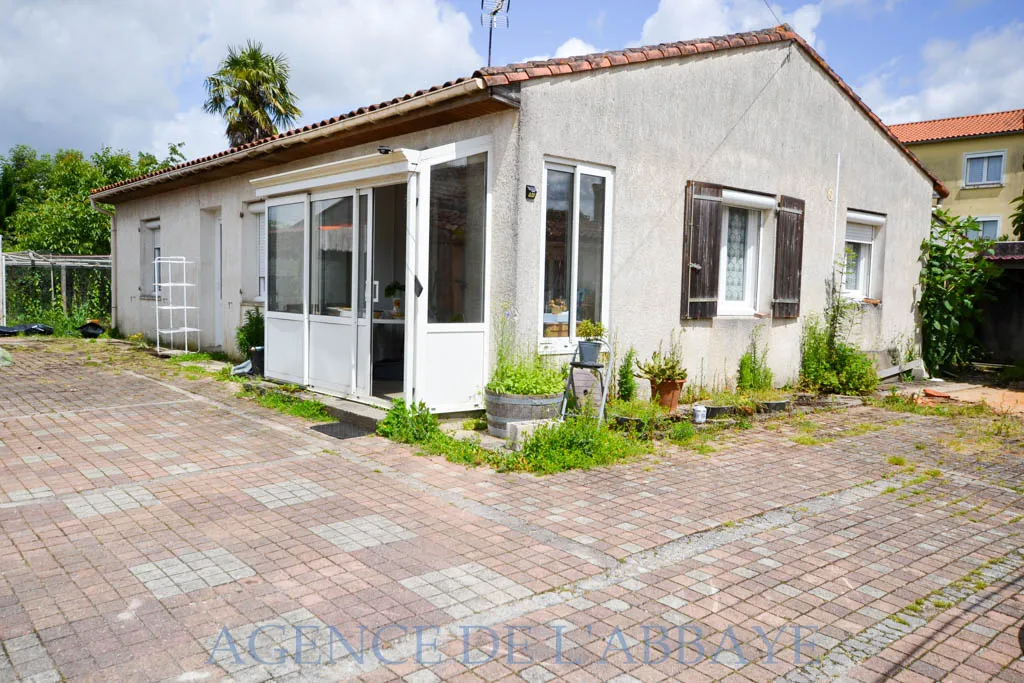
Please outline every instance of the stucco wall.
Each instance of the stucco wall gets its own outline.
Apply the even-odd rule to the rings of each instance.
[[[488,135],[493,136],[493,168],[492,225],[502,227],[492,230],[492,257],[488,276],[493,302],[514,299],[513,259],[505,256],[515,253],[515,230],[506,228],[514,225],[516,174],[516,113],[508,112],[359,146],[233,177],[118,204],[116,221],[117,277],[117,326],[124,335],[141,332],[151,338],[155,332],[154,302],[140,293],[140,225],[143,220],[159,217],[161,224],[161,246],[163,256],[184,256],[197,263],[192,280],[199,283],[201,343],[205,349],[216,345],[213,279],[212,242],[217,215],[223,222],[223,284],[222,325],[224,350],[234,352],[235,330],[241,321],[244,308],[252,304],[244,299],[243,277],[255,267],[244,238],[243,227],[253,231],[255,223],[246,210],[247,202],[258,200],[249,184],[250,179],[324,163],[375,153],[378,144],[385,143],[397,148],[425,149],[461,140]]]
[[[540,186],[546,155],[614,167],[615,179],[611,269],[611,328],[621,350],[632,344],[645,356],[674,330],[681,330],[686,363],[693,381],[718,385],[732,377],[754,327],[763,321],[768,329],[769,361],[779,382],[797,378],[801,321],[736,317],[680,323],[685,182],[692,179],[806,200],[801,314],[823,310],[824,284],[833,263],[833,210],[838,201],[839,219],[835,256],[842,254],[846,208],[886,213],[889,219],[876,240],[873,276],[881,306],[867,306],[857,337],[866,349],[879,349],[898,335],[913,334],[919,244],[928,231],[932,184],[801,51],[787,46],[768,46],[527,82],[522,87],[520,182]],[[543,205],[522,201],[518,267],[520,326],[539,334]],[[775,217],[766,218],[762,242],[758,310],[769,313],[772,282]],[[836,161],[843,156],[839,192],[835,195]]]
[[[942,205],[957,216],[1000,216],[999,235],[1012,235],[1009,219],[1012,209],[1010,202],[1024,191],[1024,134],[1015,134],[917,144],[910,148],[930,170],[941,179],[950,192],[950,196],[942,200]],[[1002,186],[973,188],[964,187],[964,155],[970,153],[1006,151],[1006,155]]]

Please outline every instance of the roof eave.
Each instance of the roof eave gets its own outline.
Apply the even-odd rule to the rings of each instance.
[[[91,191],[91,197],[95,200],[109,203],[117,196],[138,191],[150,187],[240,162],[244,160],[268,155],[292,147],[329,137],[343,135],[350,131],[373,125],[463,97],[467,97],[488,90],[482,78],[472,78],[437,90],[429,91],[402,101],[375,109],[362,112],[325,125],[321,125],[289,135],[270,139],[251,146],[247,146],[195,163],[184,165],[112,186]]]

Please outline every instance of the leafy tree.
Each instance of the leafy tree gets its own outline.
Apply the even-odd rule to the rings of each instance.
[[[182,143],[170,144],[167,158],[160,160],[150,153],[139,153],[135,159],[126,151],[115,151],[105,147],[88,158],[78,150],[60,150],[54,155],[38,155],[33,149],[23,146],[13,147],[8,156],[0,161],[0,216],[4,222],[0,228],[5,237],[5,249],[32,250],[51,253],[80,254],[109,254],[109,218],[91,209],[89,194],[94,188],[167,167],[183,159]]]
[[[977,327],[983,313],[982,304],[992,299],[993,282],[1002,269],[984,257],[993,252],[994,241],[980,237],[973,239],[968,234],[980,232],[977,221],[971,217],[963,218],[951,215],[946,209],[934,212],[929,238],[922,243],[921,298],[919,305],[922,322],[922,353],[927,367],[934,374],[952,371],[969,363],[979,348],[976,338]]]
[[[227,57],[221,62],[217,71],[205,80],[207,99],[204,106],[205,111],[223,115],[227,123],[226,134],[233,147],[274,135],[280,127],[289,128],[302,113],[296,103],[298,98],[288,87],[290,68],[285,54],[271,55],[265,52],[261,43],[249,40],[244,47],[229,46]]]

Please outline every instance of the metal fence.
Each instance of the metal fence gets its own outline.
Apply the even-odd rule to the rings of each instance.
[[[49,317],[55,314],[84,319],[109,320],[111,296],[111,256],[41,254],[33,251],[4,253],[0,242],[0,326],[22,322],[37,322],[31,318]]]

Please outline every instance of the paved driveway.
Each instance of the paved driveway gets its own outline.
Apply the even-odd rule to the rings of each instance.
[[[538,478],[469,469],[415,453],[373,436],[339,441],[314,432],[302,421],[271,412],[233,396],[233,384],[189,377],[168,364],[112,343],[18,341],[8,345],[16,364],[0,372],[0,681],[411,680],[816,680],[828,677],[1024,681],[1019,631],[1024,623],[1024,450],[1013,422],[904,415],[867,407],[782,420],[731,433],[709,456],[669,447],[624,466]]]

